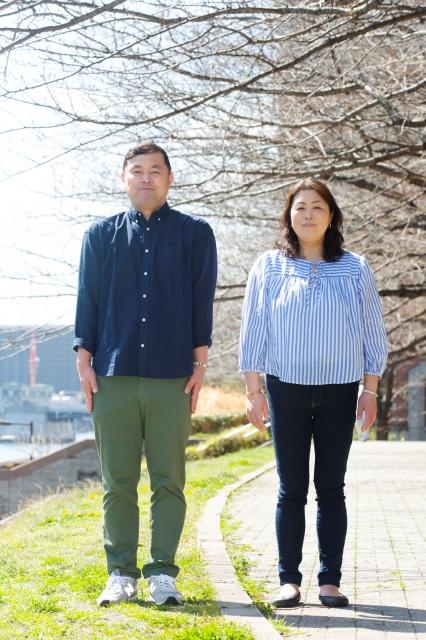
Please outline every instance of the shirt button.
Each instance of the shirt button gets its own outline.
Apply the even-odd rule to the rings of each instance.
[[[147,294],[143,294],[142,297],[145,298],[147,297]]]
[[[149,251],[149,249],[145,249],[145,253],[148,253]]]
[[[148,227],[147,226],[146,231],[149,231],[151,229]]]
[[[158,221],[161,221],[161,218],[159,216]]]
[[[142,275],[147,276],[148,274],[148,272],[144,272],[144,274]]]
[[[143,344],[140,345],[142,349],[143,348],[146,346]]]
[[[142,322],[146,322],[146,318],[142,318]]]

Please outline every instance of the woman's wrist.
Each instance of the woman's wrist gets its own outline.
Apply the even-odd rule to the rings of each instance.
[[[375,391],[363,388],[363,393],[367,393],[366,394],[374,396],[376,399],[377,397],[377,393]]]
[[[246,392],[245,394],[248,399],[254,398],[259,395],[263,395],[263,391],[259,388],[251,390],[247,389],[246,388]]]
[[[366,373],[362,382],[363,392],[377,397],[377,392],[379,377],[373,374],[368,374]]]

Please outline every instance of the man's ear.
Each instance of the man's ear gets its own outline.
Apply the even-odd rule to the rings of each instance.
[[[124,169],[122,172],[121,170],[120,177],[121,182],[125,183],[124,182],[124,176],[125,174]]]
[[[175,173],[171,172],[169,174],[169,186],[171,186],[173,184],[174,180],[174,174]]]

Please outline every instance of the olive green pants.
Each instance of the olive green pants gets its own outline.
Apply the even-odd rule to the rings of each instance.
[[[98,376],[99,390],[94,397],[93,419],[96,439],[100,459],[104,497],[104,546],[106,554],[108,572],[118,569],[121,574],[138,578],[142,575],[137,565],[137,555],[139,532],[139,516],[137,486],[140,478],[142,450],[144,444],[151,491],[151,561],[143,566],[144,578],[163,573],[175,577],[179,570],[175,563],[175,556],[184,524],[186,505],[183,491],[185,482],[185,450],[190,428],[190,396],[183,393],[188,378],[168,379],[158,379],[124,376],[102,377]]]

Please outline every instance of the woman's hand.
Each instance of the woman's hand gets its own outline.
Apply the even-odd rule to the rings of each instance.
[[[356,419],[358,420],[362,418],[363,413],[365,413],[365,419],[364,423],[361,428],[362,432],[368,431],[374,423],[377,415],[377,400],[375,396],[370,393],[364,392],[360,396],[358,400]]]
[[[266,427],[263,421],[269,418],[268,404],[264,394],[259,391],[257,392],[248,394],[246,397],[246,408],[247,416],[251,424],[261,431],[266,431]]]

